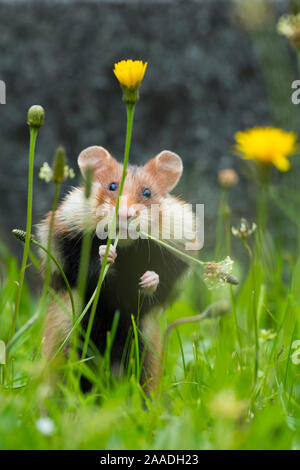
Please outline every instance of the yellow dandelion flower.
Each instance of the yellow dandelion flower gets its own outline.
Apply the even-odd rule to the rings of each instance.
[[[117,63],[116,63],[113,70],[115,75],[122,87],[125,87],[133,90],[138,87],[139,87],[144,77],[147,66],[147,62],[143,63],[143,61],[139,60],[123,60]]]
[[[259,163],[267,165],[273,165],[283,172],[288,170],[290,167],[290,163],[288,157],[294,154],[298,150],[297,134],[291,132],[287,132],[277,128],[267,127],[262,128],[256,127],[242,132],[242,131],[236,133],[235,138],[236,142],[235,147],[236,152],[241,158],[253,160]]]
[[[123,101],[128,104],[135,104],[139,97],[138,89],[144,77],[146,70],[148,64],[140,60],[123,60],[115,64],[113,71],[121,86],[123,90]]]

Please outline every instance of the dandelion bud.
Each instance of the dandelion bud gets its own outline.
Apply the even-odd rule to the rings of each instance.
[[[227,168],[229,169],[224,169],[219,171],[218,176],[218,180],[221,187],[225,189],[230,189],[236,185],[238,183],[239,179],[238,175],[234,169],[233,169]]]
[[[12,234],[18,239],[23,242],[25,242],[26,236],[26,232],[22,230],[18,229],[14,229],[13,231],[12,229]],[[30,238],[31,242],[34,238],[34,237],[31,233]]]
[[[54,156],[53,165],[53,181],[56,183],[60,183],[64,181],[65,177],[65,173],[66,155],[64,147],[60,146],[61,147],[58,147]]]
[[[30,127],[38,129],[42,126],[44,122],[45,112],[42,106],[38,105],[34,105],[29,108],[28,112],[28,116],[27,122]]]
[[[138,101],[139,97],[139,88],[144,77],[147,66],[147,62],[143,63],[142,61],[138,60],[123,60],[117,63],[116,63],[113,70],[115,75],[118,80],[123,91],[123,101],[127,104],[134,105]]]

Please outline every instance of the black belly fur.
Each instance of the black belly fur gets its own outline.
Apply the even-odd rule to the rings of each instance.
[[[111,328],[116,310],[120,312],[119,321],[115,339],[111,353],[111,363],[119,363],[122,357],[125,344],[131,324],[131,315],[136,316],[138,311],[138,297],[139,279],[148,270],[154,271],[159,274],[160,282],[156,292],[152,296],[142,296],[142,306],[140,313],[140,319],[155,306],[160,306],[165,304],[174,285],[186,268],[186,263],[174,255],[170,251],[151,241],[138,239],[129,245],[117,247],[117,258],[107,275],[102,286],[98,305],[92,329],[91,338],[102,355],[105,351],[107,333]],[[71,287],[76,287],[80,258],[82,234],[75,237],[65,237],[57,238],[59,249],[63,257],[63,267]],[[89,271],[85,301],[88,302],[96,287],[100,270],[99,245],[106,243],[94,237],[92,243]],[[89,311],[82,321],[82,327],[86,330],[89,318]],[[63,287],[60,279],[58,287]]]

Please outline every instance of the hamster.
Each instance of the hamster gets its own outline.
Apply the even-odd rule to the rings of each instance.
[[[111,328],[115,313],[119,311],[119,320],[115,337],[111,352],[111,363],[113,370],[117,370],[120,365],[129,331],[132,325],[131,315],[137,316],[139,291],[142,297],[139,317],[140,327],[157,354],[153,353],[140,337],[140,354],[145,358],[141,380],[154,388],[159,367],[160,343],[153,312],[164,308],[176,283],[188,269],[186,260],[152,240],[135,237],[120,236],[116,249],[111,244],[107,260],[111,265],[103,283],[91,334],[91,339],[103,356],[106,346],[107,333]],[[80,260],[83,233],[87,226],[92,236],[92,243],[85,297],[85,306],[95,290],[106,248],[107,232],[110,228],[115,210],[122,171],[122,166],[104,147],[92,146],[82,151],[77,159],[83,178],[88,167],[93,168],[93,179],[90,199],[85,198],[84,187],[72,188],[58,207],[55,216],[52,244],[52,252],[61,263],[75,296]],[[142,166],[128,166],[118,214],[117,228],[123,231],[127,223],[127,233],[130,224],[143,227],[144,231],[154,230],[156,238],[162,239],[183,251],[186,247],[186,243],[197,243],[196,222],[191,207],[168,193],[175,187],[181,176],[183,170],[182,159],[175,153],[165,150]],[[49,308],[45,323],[43,348],[46,356],[50,358],[64,339],[72,327],[72,320],[54,300]],[[52,284],[70,309],[70,304],[63,280],[52,265]],[[38,227],[38,236],[40,243],[47,247],[50,218],[50,212]],[[82,328],[87,329],[90,312],[88,312],[81,323]],[[175,230],[182,228],[184,233],[178,237],[174,236]],[[170,228],[169,239],[164,235]]]

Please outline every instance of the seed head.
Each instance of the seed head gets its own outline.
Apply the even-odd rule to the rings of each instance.
[[[53,172],[48,163],[46,162],[44,162],[39,172],[39,177],[42,181],[43,180],[48,183],[52,180]]]
[[[250,226],[246,219],[242,218],[240,222],[240,224],[238,228],[234,227],[232,227],[232,234],[237,237],[243,239],[245,239],[249,237],[253,234],[257,227],[258,226],[254,223]]]
[[[14,229],[13,231],[12,229],[12,234],[18,239],[23,242],[25,242],[26,236],[26,232],[22,230],[18,229]],[[31,241],[35,238],[34,237],[31,233],[30,237],[30,241]]]
[[[233,265],[233,261],[228,255],[225,259],[220,262],[207,262],[204,267],[204,279],[207,284],[209,289],[216,288],[222,286],[226,283],[231,283],[229,284],[238,285],[238,281],[232,274]]]
[[[59,146],[56,151],[53,161],[53,181],[56,183],[61,183],[65,178],[66,155],[64,147],[60,146]]]

